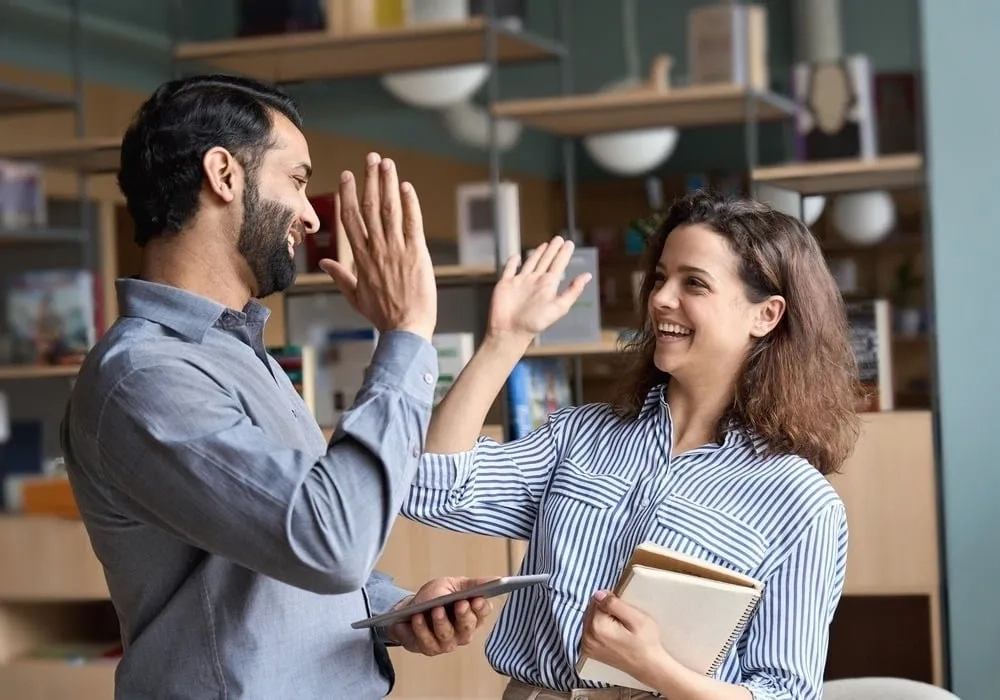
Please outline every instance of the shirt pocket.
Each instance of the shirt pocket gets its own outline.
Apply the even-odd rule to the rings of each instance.
[[[654,539],[658,544],[749,575],[759,568],[767,553],[769,545],[766,539],[756,528],[733,515],[719,509],[697,503],[681,496],[671,495],[657,508]]]
[[[609,509],[619,504],[631,488],[631,482],[623,477],[612,474],[593,472],[569,460],[562,462],[553,475],[549,489],[549,497],[570,499],[581,504],[600,509]]]
[[[549,594],[557,607],[567,607],[581,613],[586,607],[594,591],[601,586],[610,585],[601,578],[618,567],[610,561],[616,554],[615,542],[619,540],[627,519],[622,516],[622,505],[632,488],[631,481],[617,475],[594,472],[572,462],[564,461],[558,467],[551,480],[537,519],[532,546],[536,548],[542,560],[550,564]]]

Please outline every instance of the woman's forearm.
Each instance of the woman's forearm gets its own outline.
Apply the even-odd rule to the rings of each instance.
[[[471,449],[479,436],[490,408],[503,387],[508,377],[531,343],[532,337],[528,335],[511,333],[507,334],[488,334],[434,412],[428,429],[425,451],[429,453],[446,454],[461,452]]]

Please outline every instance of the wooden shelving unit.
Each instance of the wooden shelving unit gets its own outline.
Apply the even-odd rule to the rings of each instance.
[[[0,380],[38,379],[47,378],[72,377],[79,373],[79,365],[7,365],[0,367]]]
[[[525,356],[538,357],[573,356],[612,354],[619,351],[619,337],[617,332],[610,330],[604,330],[600,341],[593,343],[556,344],[546,345],[535,345],[528,349]]]
[[[283,35],[180,44],[175,51],[176,59],[200,63],[215,69],[277,83],[298,81],[360,77],[396,71],[408,71],[486,61],[487,24],[484,18],[479,17],[459,22],[433,23],[341,36],[321,31]],[[526,32],[510,31],[501,24],[497,26],[498,62],[503,63],[543,60],[559,53],[562,49],[549,41]]]
[[[119,138],[93,137],[79,139],[55,141],[46,144],[20,148],[10,148],[0,151],[0,158],[28,160],[39,162],[48,167],[75,171],[82,174],[94,175],[115,173],[119,169],[121,140]]]
[[[73,109],[74,103],[72,96],[43,90],[37,88],[0,81],[0,116],[4,117],[27,113],[34,113],[51,110]]]
[[[88,238],[88,233],[82,229],[41,228],[37,229],[6,229],[0,228],[0,248],[28,245],[72,243],[79,243],[86,242]]]
[[[497,271],[492,267],[486,266],[443,265],[434,267],[435,277],[439,285],[458,284],[467,284],[481,282],[489,282],[496,279]],[[295,285],[284,294],[298,294],[337,291],[336,287],[327,274],[321,272],[317,273],[306,273],[298,275]]]
[[[499,102],[492,111],[496,117],[517,120],[527,126],[556,135],[573,136],[661,126],[700,127],[745,123],[749,102],[755,102],[759,121],[770,121],[788,118],[796,112],[794,103],[774,93],[757,93],[738,85],[697,85],[664,89],[583,94]]]
[[[863,433],[851,457],[840,473],[829,478],[845,503],[850,531],[847,572],[843,599],[835,619],[831,636],[830,669],[834,674],[883,674],[916,677],[939,685],[943,679],[942,630],[940,612],[941,588],[939,520],[936,493],[932,414],[924,410],[863,413]],[[886,637],[884,649],[871,635]],[[905,633],[895,631],[903,625]]]
[[[872,159],[851,159],[794,163],[757,168],[752,171],[752,179],[756,182],[798,192],[804,195],[832,194],[842,192],[878,189],[890,189],[920,186],[923,182],[923,160],[920,154],[883,155]]]

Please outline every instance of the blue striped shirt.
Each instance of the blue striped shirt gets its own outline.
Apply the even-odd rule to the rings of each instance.
[[[647,540],[722,565],[764,581],[766,593],[756,615],[716,674],[717,679],[746,686],[757,700],[820,698],[828,641],[828,628],[843,589],[847,549],[847,526],[844,505],[825,477],[804,459],[790,454],[765,458],[761,442],[734,428],[723,440],[671,457],[673,423],[662,386],[651,391],[636,421],[622,421],[604,403],[567,408],[552,414],[546,424],[520,440],[501,444],[482,436],[470,451],[450,455],[424,454],[402,515],[410,519],[446,529],[529,541],[520,573],[551,573],[549,584],[512,592],[487,641],[486,654],[495,671],[527,683],[562,691],[595,686],[575,673],[584,614],[594,591],[612,588],[635,545]]]

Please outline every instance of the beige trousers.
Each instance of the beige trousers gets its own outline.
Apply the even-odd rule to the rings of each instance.
[[[658,697],[647,692],[633,689],[618,687],[595,689],[580,689],[567,692],[555,691],[524,684],[511,678],[506,688],[501,700],[644,700]]]

